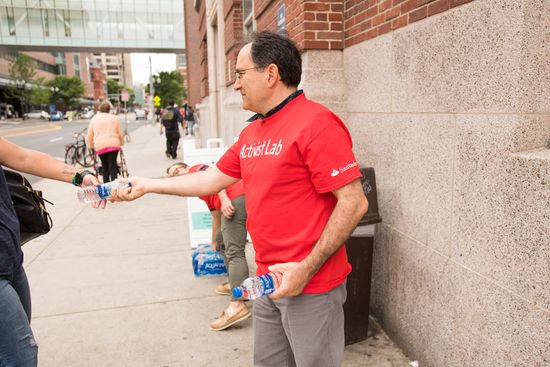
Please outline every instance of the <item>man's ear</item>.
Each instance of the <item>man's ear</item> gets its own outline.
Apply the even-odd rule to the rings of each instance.
[[[275,84],[280,78],[279,77],[278,67],[274,64],[270,64],[267,68],[268,74],[268,82],[270,85],[270,86]]]

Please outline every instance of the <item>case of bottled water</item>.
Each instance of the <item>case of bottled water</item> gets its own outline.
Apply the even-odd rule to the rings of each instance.
[[[192,262],[194,274],[198,277],[207,276],[216,276],[227,275],[227,270],[222,257],[219,251],[214,251],[211,244],[201,244],[192,252]]]

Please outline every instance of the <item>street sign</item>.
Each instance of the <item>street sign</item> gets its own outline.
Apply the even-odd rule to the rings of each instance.
[[[129,100],[129,94],[128,90],[124,89],[121,91],[120,98],[121,96],[121,101],[126,102]]]
[[[154,103],[155,107],[159,107],[160,106],[161,98],[159,96],[155,96],[154,99]]]

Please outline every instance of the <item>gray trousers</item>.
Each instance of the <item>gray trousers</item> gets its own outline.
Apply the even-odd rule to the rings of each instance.
[[[222,256],[228,270],[229,282],[232,288],[239,286],[245,279],[249,277],[249,269],[245,254],[245,248],[247,240],[247,233],[246,226],[247,214],[245,206],[245,196],[243,195],[231,200],[235,209],[235,213],[231,219],[227,219],[222,214],[221,227],[221,232],[215,236]],[[232,296],[230,300],[236,300]]]
[[[259,367],[332,367],[341,366],[343,361],[344,345],[344,318],[343,305],[346,299],[346,281],[327,293],[317,294],[303,294],[299,296],[279,299],[274,301],[265,296],[255,300],[253,310],[254,348],[254,366]]]

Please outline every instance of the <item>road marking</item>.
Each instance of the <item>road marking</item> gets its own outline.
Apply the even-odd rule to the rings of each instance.
[[[63,140],[63,137],[59,137],[57,138],[51,139],[50,142],[54,142],[58,141]]]
[[[60,161],[64,162],[66,160],[64,158],[60,157],[55,157],[55,160],[56,158],[59,162]]]
[[[47,125],[42,125],[35,127],[26,127],[8,130],[5,132],[0,132],[0,136],[6,137],[6,138],[10,137],[14,137],[28,135],[56,130],[61,129],[60,125],[54,125],[53,126]]]

